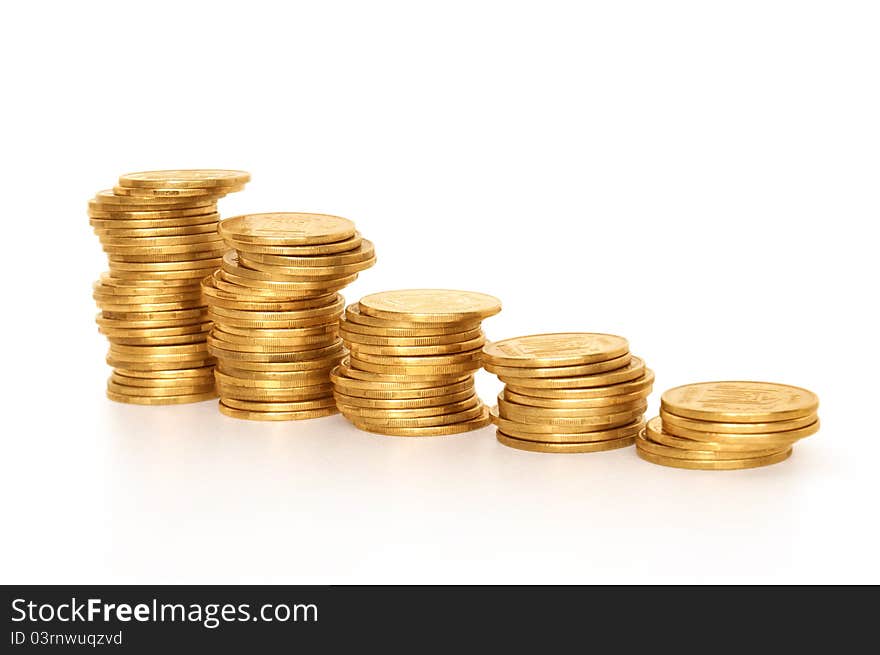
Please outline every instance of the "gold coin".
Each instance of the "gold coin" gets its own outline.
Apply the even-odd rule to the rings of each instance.
[[[220,258],[212,256],[208,258],[166,262],[127,262],[110,260],[111,273],[115,277],[132,277],[139,274],[140,279],[147,279],[146,272],[155,279],[155,274],[176,273],[184,273],[189,277],[195,276],[202,277],[211,273],[219,267]]]
[[[218,385],[219,396],[229,407],[234,403],[226,402],[232,400],[250,402],[275,403],[296,403],[329,399],[331,403],[324,405],[329,407],[334,405],[332,393],[323,387],[317,392],[311,390],[320,388],[320,385],[291,389],[271,389],[239,387],[225,385]]]
[[[356,230],[353,222],[341,217],[322,214],[280,212],[236,216],[220,222],[219,231],[224,238],[257,245],[279,246],[284,247],[306,245],[316,245],[341,242],[354,237]]]
[[[627,447],[634,443],[634,437],[626,437],[601,441],[577,443],[571,442],[564,443],[531,441],[515,438],[507,435],[500,430],[496,430],[496,439],[502,444],[509,447],[525,451],[547,453],[588,453],[612,450]]]
[[[398,376],[405,378],[410,377],[421,379],[445,376],[459,376],[475,373],[480,367],[479,362],[467,362],[460,365],[416,366],[392,366],[363,361],[349,354],[349,363],[353,370],[358,370],[385,375]]]
[[[200,299],[177,302],[133,304],[127,303],[110,303],[103,301],[97,301],[97,305],[105,312],[156,312],[193,309],[204,307]]]
[[[380,346],[364,345],[350,341],[347,345],[356,356],[366,355],[412,357],[443,355],[472,352],[481,348],[485,340],[482,335],[468,341],[443,344],[416,346]]]
[[[336,327],[332,317],[317,317],[299,320],[255,321],[239,319],[217,314],[212,307],[209,307],[208,316],[227,331],[232,331],[234,327],[241,330],[254,329],[267,329],[271,330],[290,329],[323,328],[331,331]]]
[[[573,389],[547,389],[507,383],[505,388],[513,393],[531,397],[552,400],[604,399],[642,392],[649,394],[653,386],[654,374],[650,369],[645,369],[644,375],[629,382],[618,383],[610,386]]]
[[[619,358],[629,353],[629,345],[627,339],[615,335],[596,333],[551,333],[512,338],[490,343],[483,348],[487,363],[500,367],[547,368],[580,366]]]
[[[814,434],[819,431],[820,423],[817,418],[813,416],[814,421],[802,427],[783,431],[752,433],[739,433],[705,432],[687,429],[661,422],[663,435],[702,444],[717,444],[730,450],[734,446],[742,445],[748,449],[777,447],[781,448]]]
[[[216,203],[216,196],[206,196],[191,198],[156,196],[144,197],[116,194],[112,188],[98,192],[94,198],[94,204],[123,210],[152,209],[156,208],[167,209],[182,209]]]
[[[270,412],[295,412],[317,410],[333,407],[335,407],[335,401],[331,395],[325,398],[314,400],[307,400],[295,402],[268,402],[241,400],[232,398],[223,398],[222,401],[224,405],[230,408],[249,411]]]
[[[246,377],[249,371],[257,379],[268,373],[290,373],[307,371],[316,372],[325,371],[329,377],[329,371],[339,363],[340,355],[335,353],[334,355],[318,359],[310,360],[279,362],[258,362],[243,360],[237,360],[219,359],[217,366],[218,370],[239,377]]]
[[[352,305],[345,309],[345,317],[340,319],[340,328],[351,334],[353,340],[357,340],[359,335],[388,338],[429,338],[437,336],[457,335],[462,333],[480,330],[480,323],[459,323],[444,325],[439,324],[428,327],[400,327],[406,324],[398,323],[393,327],[386,324],[380,325],[366,325],[353,322],[350,318],[357,313],[352,311]]]
[[[637,455],[646,461],[656,464],[669,467],[697,470],[737,470],[760,467],[775,464],[783,461],[789,457],[792,452],[790,448],[769,456],[729,460],[696,460],[667,457],[648,452],[641,448],[637,447]]]
[[[663,393],[661,400],[661,408],[675,415],[693,419],[734,423],[753,423],[777,421],[800,418],[817,412],[819,401],[815,394],[805,389],[776,383],[731,381],[689,384],[671,389]]]
[[[539,435],[550,434],[577,434],[609,430],[625,426],[643,420],[643,412],[633,412],[605,417],[588,417],[577,419],[546,421],[523,422],[509,419],[499,415],[498,407],[492,407],[490,411],[495,425],[504,432],[518,435],[522,433]],[[603,422],[605,418],[611,419]]]
[[[140,253],[144,251],[160,250],[164,253],[187,252],[203,249],[213,249],[224,247],[223,243],[213,231],[209,231],[201,233],[167,236],[121,236],[117,237],[105,235],[99,235],[102,246],[111,247],[122,253]]]
[[[215,169],[194,169],[190,170],[164,170],[129,173],[119,177],[119,185],[124,187],[141,188],[191,188],[204,189],[241,186],[250,181],[250,174],[244,171]]]
[[[188,284],[168,284],[147,279],[142,285],[139,281],[112,277],[107,273],[102,273],[99,280],[93,284],[93,290],[106,293],[129,295],[159,295],[168,293],[175,294],[180,293],[197,292],[199,288],[198,280]]]
[[[470,399],[476,395],[473,384],[455,392],[419,398],[390,398],[386,399],[368,398],[348,394],[338,385],[334,385],[334,395],[338,402],[347,406],[383,410],[412,409],[449,405]]]
[[[290,246],[258,245],[254,243],[238,240],[224,235],[224,240],[232,247],[239,252],[251,256],[258,254],[299,257],[338,254],[354,251],[362,244],[363,240],[358,232],[352,237],[342,241],[327,243],[307,245]]]
[[[175,336],[197,334],[203,334],[211,329],[211,322],[202,322],[183,326],[164,328],[112,328],[99,326],[99,331],[108,336],[135,337],[158,337]]]
[[[328,367],[316,369],[283,372],[261,371],[249,371],[227,366],[223,361],[214,372],[217,382],[232,386],[243,386],[251,388],[274,389],[287,389],[319,385],[326,386],[330,384]]]
[[[488,426],[491,423],[487,408],[483,405],[481,414],[474,419],[446,425],[409,428],[403,427],[392,427],[385,424],[349,419],[354,426],[365,431],[391,436],[419,437],[446,436],[470,431]]]
[[[215,224],[208,223],[189,226],[154,228],[133,228],[129,229],[107,228],[93,228],[94,233],[103,241],[110,239],[144,239],[199,236],[213,235]]]
[[[267,305],[265,309],[256,309],[256,311],[281,311],[307,309],[325,307],[334,303],[342,297],[335,293],[293,299],[279,300],[268,298],[261,298],[252,300],[237,293],[230,293],[217,288],[215,285],[217,274],[203,278],[201,282],[201,289],[204,294],[211,299],[212,304],[231,309],[237,309],[248,310],[247,305],[258,304]]]
[[[247,352],[231,349],[237,345],[224,343],[209,334],[207,338],[207,350],[213,355],[229,360],[257,362],[285,363],[324,359],[343,352],[341,341],[325,347],[301,351],[289,351],[268,353],[264,352]]]
[[[497,298],[485,294],[467,291],[439,289],[409,289],[381,292],[363,297],[358,305],[361,314],[393,321],[404,321],[416,323],[450,323],[482,320],[501,312],[501,303]]]
[[[143,219],[100,218],[96,217],[90,218],[89,222],[94,230],[124,230],[165,229],[182,229],[202,226],[211,227],[215,232],[219,215],[215,213],[209,213],[175,218]]]
[[[146,372],[170,371],[174,370],[203,367],[214,363],[214,358],[165,358],[153,360],[136,360],[121,358],[116,358],[108,356],[105,361],[109,365],[115,368],[140,370]]]
[[[268,342],[255,342],[251,343],[228,341],[219,337],[222,333],[215,329],[211,334],[216,343],[226,350],[234,350],[240,353],[262,353],[268,355],[286,355],[292,353],[304,354],[335,345],[337,337],[326,338],[319,342],[294,344],[290,343],[283,344]]]
[[[506,386],[502,396],[510,402],[526,406],[556,409],[580,409],[605,407],[610,408],[623,405],[628,405],[646,399],[650,392],[650,388],[642,391],[624,395],[611,396],[602,398],[572,399],[546,398],[524,395],[513,391]]]
[[[401,381],[393,381],[385,380],[383,376],[378,376],[367,373],[365,378],[357,378],[348,376],[346,372],[351,370],[343,363],[332,372],[331,377],[336,387],[349,395],[367,398],[420,398],[451,393],[467,388],[472,388],[474,381],[471,375],[449,381],[447,377],[438,382],[430,381],[421,382],[408,379]],[[391,394],[386,396],[382,394]]]
[[[215,390],[213,381],[209,383],[197,385],[188,385],[168,386],[153,388],[142,386],[132,386],[121,384],[112,379],[107,384],[107,389],[114,394],[143,397],[157,397],[187,395],[194,395],[206,393],[214,393]]]
[[[367,259],[357,263],[327,267],[308,266],[304,267],[269,265],[250,260],[244,255],[236,253],[238,265],[245,271],[252,271],[259,274],[272,276],[270,279],[277,279],[281,281],[306,281],[322,279],[333,279],[361,272],[370,268],[377,262],[375,257]],[[263,278],[256,274],[259,280]]]
[[[452,344],[461,344],[478,339],[485,339],[483,332],[478,328],[463,332],[423,337],[390,337],[369,335],[348,331],[344,325],[340,327],[340,336],[352,345],[357,344],[362,346],[395,347],[401,348],[442,346]]]
[[[439,386],[473,378],[473,372],[437,373],[423,375],[380,373],[355,369],[350,366],[350,359],[346,358],[341,361],[339,372],[344,377],[365,381],[388,383],[397,383],[414,386],[421,383],[431,386]]]
[[[588,364],[545,368],[503,367],[484,362],[484,368],[488,371],[495,374],[502,380],[519,380],[523,384],[529,384],[529,380],[536,378],[569,378],[619,370],[627,366],[632,358],[631,354],[627,354],[605,361]]]
[[[640,358],[633,356],[630,361],[625,367],[610,371],[591,375],[553,378],[530,378],[499,376],[502,381],[520,387],[527,387],[531,389],[576,389],[604,387],[634,380],[642,377],[646,371],[644,363]]]
[[[189,327],[201,324],[205,318],[200,312],[193,316],[189,316],[182,318],[161,319],[153,317],[142,319],[120,319],[106,318],[99,314],[96,318],[100,331],[106,334],[108,330],[143,329],[159,329],[183,327]]]
[[[179,345],[197,343],[204,343],[206,334],[202,333],[200,334],[193,334],[162,337],[125,337],[107,336],[110,343],[125,345],[158,346],[163,345]]]
[[[319,409],[300,411],[281,412],[263,411],[254,411],[235,409],[224,404],[222,399],[219,404],[219,409],[222,414],[233,418],[249,420],[268,421],[280,421],[305,420],[324,417],[338,413],[336,407],[327,407]]]
[[[277,329],[255,328],[243,328],[217,323],[217,327],[227,334],[243,337],[253,337],[259,339],[276,339],[283,341],[287,339],[291,339],[326,336],[331,334],[335,335],[337,330],[333,324],[325,325],[311,326],[299,328],[283,328]]]
[[[655,455],[680,459],[717,461],[722,460],[734,460],[770,456],[778,453],[780,448],[763,449],[746,452],[735,452],[719,450],[705,450],[679,449],[651,440],[644,429],[637,438],[636,445],[644,451]],[[786,445],[783,450],[788,449],[791,445]]]
[[[444,404],[419,407],[397,408],[385,408],[365,407],[361,405],[352,405],[346,402],[344,396],[335,395],[337,406],[344,415],[372,421],[402,421],[412,419],[426,419],[444,416],[457,415],[481,406],[480,399],[476,395],[472,394],[461,400]],[[403,424],[390,423],[399,427],[409,427]]]
[[[603,430],[596,430],[588,432],[545,432],[538,434],[516,429],[515,425],[508,422],[502,431],[509,437],[527,441],[533,441],[541,443],[587,443],[605,441],[624,438],[634,438],[644,426],[644,420],[640,419],[619,427]]]
[[[305,309],[261,311],[231,309],[222,307],[212,307],[212,311],[218,315],[232,318],[245,319],[252,321],[303,320],[308,318],[331,317],[335,319],[341,313],[345,299],[337,294],[330,296],[333,300],[330,304]]]
[[[194,308],[196,309],[188,309],[153,312],[139,312],[111,311],[103,312],[102,318],[107,319],[127,322],[128,321],[143,321],[154,320],[158,321],[169,320],[178,320],[193,319],[193,322],[203,322],[206,314],[205,310]]]
[[[389,428],[413,428],[432,427],[464,422],[480,417],[485,408],[478,399],[466,409],[452,413],[438,414],[422,417],[394,418],[398,415],[405,416],[406,410],[397,410],[390,418],[386,415],[379,417],[368,411],[337,404],[341,412],[350,420],[365,421],[373,423],[380,423]],[[390,414],[391,410],[384,410],[378,414]]]
[[[190,355],[194,354],[199,355],[205,354],[205,348],[204,344],[197,344],[193,345],[168,346],[154,347],[112,345],[109,352],[120,355],[130,355],[142,357]]]
[[[479,347],[471,350],[447,355],[399,356],[387,355],[376,355],[359,351],[350,353],[353,362],[363,362],[388,366],[403,366],[424,367],[451,366],[460,365],[465,366],[479,363],[482,355]]]
[[[815,433],[818,429],[818,422],[806,428],[780,433],[741,436],[728,434],[700,433],[701,440],[676,436],[664,430],[660,416],[651,419],[646,426],[646,433],[649,439],[663,445],[682,450],[720,451],[740,453],[758,450],[769,450],[778,451],[789,447],[796,441]],[[710,441],[706,438],[711,436],[716,440]]]
[[[506,399],[505,392],[501,392],[497,399],[500,416],[515,421],[549,423],[558,420],[564,421],[586,419],[590,420],[603,417],[644,412],[648,406],[645,398],[621,405],[566,409],[529,406],[516,403]]]
[[[373,243],[366,239],[362,239],[359,246],[339,254],[323,254],[296,256],[272,255],[253,252],[239,253],[243,260],[250,262],[266,265],[288,267],[312,267],[325,268],[350,265],[360,263],[368,260],[375,259],[375,252]]]
[[[282,282],[255,280],[231,273],[224,268],[221,272],[221,279],[227,283],[245,287],[249,289],[261,290],[284,296],[312,293],[318,295],[340,290],[358,279],[356,274],[330,281],[302,282]],[[224,288],[218,284],[218,288]]]
[[[799,429],[810,425],[818,420],[818,416],[814,413],[800,418],[760,423],[729,423],[706,421],[685,418],[669,413],[661,407],[660,414],[664,424],[670,431],[681,436],[681,430],[687,430],[693,432],[709,432],[727,434],[773,433]]]
[[[201,295],[197,289],[188,288],[176,293],[171,293],[176,287],[167,288],[168,293],[154,295],[145,291],[139,294],[132,294],[116,293],[115,291],[107,292],[100,290],[93,291],[93,298],[99,303],[105,303],[132,306],[147,304],[160,304],[189,301],[194,302],[200,306],[204,306]]]
[[[208,202],[194,207],[165,209],[158,207],[128,209],[113,205],[101,204],[94,200],[88,202],[87,215],[91,218],[112,222],[117,219],[124,221],[137,221],[141,219],[150,221],[158,219],[170,219],[203,215],[217,215],[217,202]]]
[[[113,191],[114,195],[121,196],[128,198],[146,198],[150,199],[160,197],[182,199],[187,198],[191,199],[198,198],[203,200],[208,199],[213,199],[221,197],[228,193],[241,190],[244,186],[237,186],[220,189],[212,190],[200,188],[182,189],[178,188],[153,188],[147,189],[118,186],[114,186]]]
[[[226,332],[221,325],[215,325],[213,336],[219,340],[227,343],[247,346],[264,347],[269,349],[282,348],[291,348],[295,350],[320,348],[331,345],[337,342],[338,337],[331,331],[314,335],[290,337],[258,337],[254,333],[261,332],[276,333],[280,331],[252,330],[252,334],[245,335]]]
[[[181,404],[199,402],[216,398],[217,394],[213,391],[199,394],[174,395],[166,396],[131,396],[116,393],[108,390],[106,394],[109,399],[118,402],[142,405],[166,405]]]
[[[147,389],[175,389],[179,387],[213,387],[214,383],[214,375],[204,375],[197,377],[153,378],[140,378],[130,377],[126,375],[120,375],[116,370],[110,376],[110,382],[129,388],[136,387],[141,387]],[[175,395],[176,392],[170,391],[161,395],[170,396]]]

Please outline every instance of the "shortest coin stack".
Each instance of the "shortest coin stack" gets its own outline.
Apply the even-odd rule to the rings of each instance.
[[[604,451],[631,445],[644,426],[643,417],[655,377],[642,360],[630,354],[627,340],[615,335],[588,333],[555,333],[512,338],[486,345],[483,350],[485,368],[498,376],[505,386],[492,413],[499,443],[526,451],[561,453],[578,453]]]
[[[434,436],[455,434],[484,427],[490,423],[489,412],[475,392],[473,375],[481,366],[481,349],[485,341],[481,328],[482,320],[499,312],[501,308],[498,298],[475,292],[429,289],[413,289],[373,294],[348,307],[340,324],[340,334],[351,353],[331,374],[337,407],[357,428],[372,432],[397,436]]]
[[[651,419],[636,441],[638,456],[652,463],[678,468],[708,470],[730,470],[752,468],[778,463],[788,458],[796,441],[816,433],[819,429],[818,398],[811,392],[801,388],[776,383],[728,381],[690,384],[668,390],[662,395],[660,416]]]

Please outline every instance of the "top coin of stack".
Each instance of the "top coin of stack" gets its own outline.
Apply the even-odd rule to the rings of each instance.
[[[481,350],[485,340],[481,328],[482,320],[498,313],[502,307],[498,299],[481,293],[438,289],[410,289],[372,294],[347,307],[340,325],[340,333],[350,351],[349,358],[334,370],[331,377],[338,408],[355,426],[367,431],[396,436],[431,436],[455,434],[483,427],[490,422],[488,411],[475,393],[473,373],[480,368]]]
[[[498,398],[498,406],[492,410],[498,440],[505,445],[519,449],[540,452],[578,453],[608,450],[631,445],[644,424],[643,416],[654,379],[653,372],[645,367],[644,362],[630,353],[627,340],[615,335],[588,333],[558,333],[519,337],[487,344],[483,350],[485,368],[507,385]]]
[[[114,400],[140,404],[173,404],[214,398],[212,359],[205,344],[209,324],[198,281],[217,267],[225,248],[216,231],[218,221],[217,200],[230,192],[241,190],[250,178],[247,172],[230,170],[165,170],[124,174],[114,189],[99,192],[88,206],[90,222],[109,258],[110,271],[95,284],[93,296],[102,312],[98,317],[99,330],[111,341],[108,363],[115,368],[108,385],[107,396]]]
[[[662,395],[660,416],[650,420],[636,442],[639,456],[653,463],[686,469],[725,470],[752,468],[781,462],[789,457],[794,443],[819,431],[818,398],[811,392],[801,388],[781,384],[761,382],[724,381],[690,384],[668,390]]]
[[[344,357],[344,347],[338,335],[338,323],[345,301],[337,292],[376,262],[373,244],[360,236],[351,220],[335,216],[301,213],[271,213],[240,216],[223,221],[217,231],[233,250],[224,256],[219,270],[203,281],[202,288],[214,323],[208,341],[210,352],[218,358],[216,377],[220,398],[220,411],[227,415],[251,420],[290,420],[314,418],[337,412],[328,374]]]

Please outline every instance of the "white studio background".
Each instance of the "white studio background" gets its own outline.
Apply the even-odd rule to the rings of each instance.
[[[0,29],[2,63],[3,301],[2,582],[10,583],[880,582],[878,523],[878,236],[880,161],[880,9],[875,2],[761,2],[448,2],[426,3],[33,2],[4,5]],[[344,292],[351,302],[372,291],[410,287],[464,288],[501,297],[504,311],[484,325],[491,339],[555,330],[621,333],[657,373],[651,416],[664,389],[691,381],[758,378],[804,386],[820,394],[823,429],[778,467],[734,473],[690,472],[652,466],[631,450],[571,456],[531,454],[503,448],[490,428],[455,437],[413,440],[362,434],[339,417],[286,425],[242,422],[220,416],[213,402],[163,409],[118,405],[104,398],[106,341],[95,330],[91,283],[107,265],[84,212],[87,199],[126,171],[172,167],[242,167],[254,175],[247,190],[221,201],[221,212],[316,211],[351,217],[376,247],[380,262]],[[501,384],[481,373],[480,392],[490,403]]]

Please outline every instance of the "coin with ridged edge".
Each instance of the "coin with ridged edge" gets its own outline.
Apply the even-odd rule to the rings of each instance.
[[[353,237],[356,232],[354,222],[341,217],[322,214],[283,212],[274,212],[238,216],[221,221],[218,230],[223,237],[246,243],[252,243],[256,245],[283,246],[311,245],[340,242]]]
[[[819,401],[815,394],[805,389],[777,383],[736,381],[724,381],[689,384],[667,390],[661,397],[661,408],[674,415],[692,419],[733,423],[756,423],[795,419],[815,413],[818,408]]]
[[[240,186],[250,181],[250,174],[244,171],[219,169],[183,169],[179,170],[161,170],[130,173],[119,176],[119,185],[124,187],[141,188],[188,188],[207,189]]]
[[[415,323],[426,322],[449,322],[478,321],[497,314],[501,309],[501,301],[490,295],[475,292],[443,289],[407,289],[376,293],[363,297],[358,305],[361,312],[374,317],[392,320],[404,320]]]
[[[545,368],[577,366],[610,360],[626,355],[630,351],[627,339],[615,335],[596,333],[551,333],[512,338],[490,343],[483,348],[487,364],[502,367]]]
[[[634,443],[635,437],[624,437],[602,441],[579,443],[546,443],[513,438],[498,430],[495,435],[499,443],[514,449],[540,453],[592,453],[613,450],[630,446]]]

